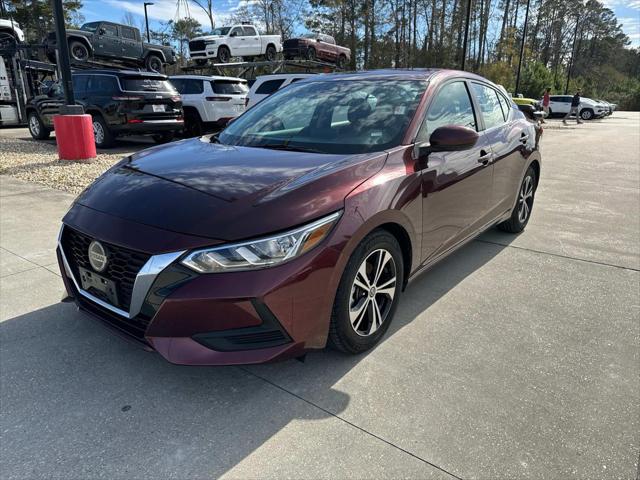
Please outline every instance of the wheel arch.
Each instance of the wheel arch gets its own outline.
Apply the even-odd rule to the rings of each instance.
[[[69,35],[67,38],[67,42],[68,44],[73,41],[79,41],[85,45],[88,49],[90,53],[94,53],[94,49],[91,43],[86,37],[78,35]]]
[[[529,165],[529,167],[533,168],[536,175],[536,180],[535,187],[537,188],[538,184],[539,184],[541,168],[540,163],[538,159],[534,159]]]
[[[148,60],[147,59],[151,54],[158,56],[162,61],[166,63],[166,59],[165,55],[163,51],[158,49],[146,49],[146,51],[144,55],[144,60]]]
[[[412,268],[413,254],[413,249],[410,235],[404,227],[398,223],[393,222],[389,222],[380,225],[372,231],[381,230],[388,232],[396,238],[400,246],[403,258],[403,265],[404,275],[402,288],[403,292],[407,285],[409,276]]]

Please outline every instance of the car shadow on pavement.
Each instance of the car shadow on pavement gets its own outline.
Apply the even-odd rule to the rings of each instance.
[[[308,458],[284,452],[272,461],[294,463],[302,472],[306,462],[320,461],[321,455],[313,457],[317,442],[327,442],[320,448],[337,449],[336,445],[328,443],[329,429],[342,429],[346,425],[336,418],[349,404],[350,396],[334,387],[346,374],[376,350],[355,357],[328,350],[309,355],[304,363],[294,360],[262,366],[238,367],[182,367],[169,364],[157,354],[146,352],[111,334],[68,303],[60,303],[7,320],[0,325],[2,387],[1,391],[3,443],[0,464],[6,478],[48,477],[169,478],[219,477],[264,447],[271,457],[281,446],[294,442]],[[380,348],[419,315],[425,314],[442,296],[501,252],[506,246],[475,240],[414,281],[405,292],[395,318]],[[304,397],[307,387],[322,393],[323,407],[319,408]],[[270,378],[274,372],[287,378],[286,388]],[[354,429],[346,429],[347,436],[341,442],[353,442]],[[358,442],[373,440],[356,436]],[[515,237],[505,235],[505,244]],[[290,426],[297,422],[304,422],[303,426]]]

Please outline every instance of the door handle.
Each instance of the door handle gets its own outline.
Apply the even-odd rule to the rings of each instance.
[[[488,165],[492,159],[493,158],[493,154],[492,153],[488,153],[484,150],[481,150],[481,156],[477,159],[478,163],[482,163],[484,165]]]

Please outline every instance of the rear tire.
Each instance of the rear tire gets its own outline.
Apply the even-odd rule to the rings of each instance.
[[[535,192],[537,187],[536,182],[536,174],[534,169],[530,166],[526,172],[518,190],[517,198],[517,202],[513,210],[509,219],[497,225],[500,230],[511,233],[519,233],[524,230],[530,218],[535,198]]]
[[[94,134],[94,138],[96,147],[102,149],[106,149],[112,147],[114,143],[115,138],[104,119],[98,114],[92,115],[92,119]]]
[[[38,115],[35,111],[31,111],[28,115],[28,125],[29,131],[32,137],[37,140],[43,140],[49,138],[52,129],[47,128],[42,121]]]
[[[367,236],[354,251],[345,268],[334,301],[328,340],[331,347],[346,353],[355,354],[363,352],[375,346],[385,334],[393,318],[398,304],[404,277],[402,251],[395,237],[385,230],[376,230]]]
[[[265,56],[268,62],[269,61],[275,61],[277,53],[276,48],[272,45],[268,45],[265,52]]]
[[[340,55],[337,60],[337,67],[342,70],[346,68],[347,62],[346,56],[344,55]]]
[[[188,137],[198,137],[203,135],[204,131],[204,126],[202,121],[198,112],[190,109],[186,110],[184,115],[185,117],[185,135]]]

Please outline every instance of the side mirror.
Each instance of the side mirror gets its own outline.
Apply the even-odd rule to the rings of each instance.
[[[468,149],[474,146],[480,136],[475,130],[468,127],[455,125],[448,125],[437,128],[431,135],[429,140],[431,152],[446,151],[460,151]]]

